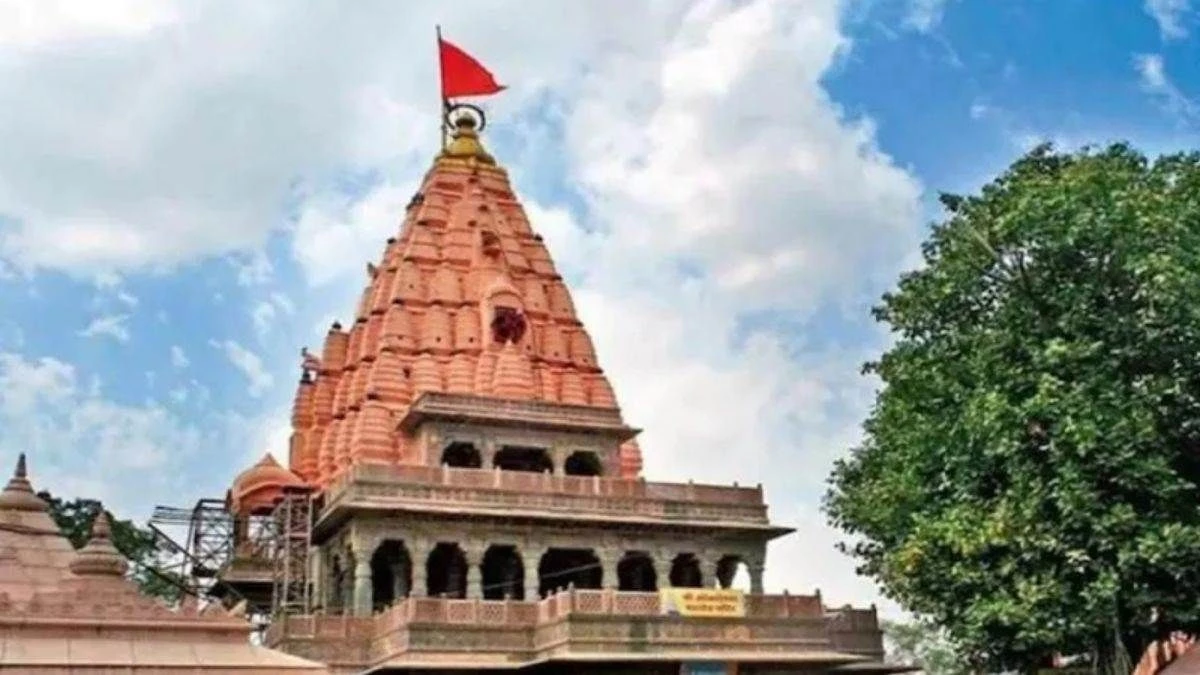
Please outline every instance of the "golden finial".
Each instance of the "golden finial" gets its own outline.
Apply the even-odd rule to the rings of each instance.
[[[464,161],[468,163],[475,162],[488,165],[495,165],[495,160],[484,148],[479,138],[478,122],[473,114],[461,114],[453,119],[453,125],[454,129],[451,135],[452,140],[442,152],[439,159],[446,159]]]

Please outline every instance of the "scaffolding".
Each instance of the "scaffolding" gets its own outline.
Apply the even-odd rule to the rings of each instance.
[[[210,598],[219,570],[231,560],[233,549],[233,520],[225,507],[224,500],[208,498],[199,500],[192,509],[163,506],[156,506],[149,523],[149,529],[154,535],[161,549],[169,554],[168,559],[159,563],[157,571],[160,575],[177,580],[182,591],[199,598]],[[182,545],[163,529],[185,527],[188,528]]]
[[[272,615],[277,616],[284,614],[308,614],[311,608],[311,586],[309,580],[311,565],[311,528],[313,521],[313,502],[311,489],[304,487],[286,487],[273,512],[274,543],[271,547],[273,562]]]

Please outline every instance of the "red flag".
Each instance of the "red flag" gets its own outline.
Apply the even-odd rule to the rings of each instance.
[[[477,60],[452,43],[443,40],[438,36],[441,76],[442,96],[444,100],[458,97],[488,95],[502,91],[505,87],[497,83],[493,75]]]

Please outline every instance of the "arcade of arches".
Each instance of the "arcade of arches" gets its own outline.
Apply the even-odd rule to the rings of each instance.
[[[322,601],[327,611],[350,611],[358,615],[378,611],[405,597],[431,597],[526,600],[543,598],[568,587],[653,593],[661,586],[731,588],[738,567],[746,567],[752,593],[762,593],[762,564],[734,554],[705,559],[692,552],[657,556],[647,551],[600,551],[584,548],[542,548],[524,549],[510,544],[464,545],[451,542],[407,542],[386,538],[359,562],[348,552],[329,558],[323,577]]]
[[[603,462],[594,451],[574,451],[564,459],[560,471],[548,450],[539,447],[503,446],[482,453],[472,442],[452,442],[443,449],[439,462],[448,467],[471,469],[492,468],[504,471],[547,473],[560,473],[570,476],[600,476],[604,474]]]

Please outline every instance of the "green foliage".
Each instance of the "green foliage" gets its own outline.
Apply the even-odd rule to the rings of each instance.
[[[926,675],[970,675],[972,671],[960,656],[944,631],[926,622],[917,621],[909,623],[884,622],[882,627],[886,640],[889,644],[887,660],[895,664],[919,666]]]
[[[825,506],[831,522],[853,538],[846,548],[889,595],[916,614],[945,627],[975,668],[1031,668],[1053,653],[1096,653],[1101,664],[1113,662],[1122,644],[1135,659],[1148,639],[1172,630],[1200,631],[1200,272],[1200,154],[1169,155],[1152,162],[1126,145],[1062,155],[1045,146],[1035,149],[975,196],[943,196],[947,214],[923,247],[925,266],[902,277],[873,313],[895,332],[895,346],[864,368],[885,383],[864,426],[864,443],[834,467]]]
[[[131,575],[143,593],[173,602],[180,598],[179,577],[175,572],[161,569],[163,557],[167,554],[150,531],[139,527],[130,520],[118,520],[109,512],[112,529],[112,543],[131,563]],[[101,508],[100,501],[77,498],[68,502],[43,491],[38,495],[50,505],[50,514],[60,529],[76,549],[85,545],[90,537],[92,523]]]

